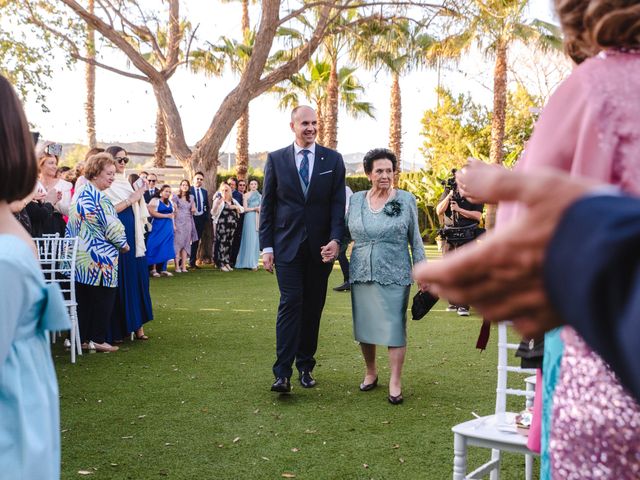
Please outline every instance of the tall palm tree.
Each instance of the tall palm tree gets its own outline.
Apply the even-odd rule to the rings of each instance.
[[[96,133],[95,100],[95,92],[96,70],[95,65],[90,62],[85,62],[86,95],[85,109],[86,119],[86,124],[89,148],[93,148],[97,146]],[[89,25],[87,25],[86,54],[87,59],[95,60],[96,49],[95,46],[95,30]],[[95,0],[88,0],[88,4],[87,9],[90,14],[94,14],[95,4]]]
[[[287,81],[273,87],[271,91],[280,97],[279,108],[288,109],[297,106],[304,99],[315,105],[318,117],[318,138],[320,143],[335,149],[337,145],[333,146],[327,143],[330,139],[328,131],[332,128],[337,132],[336,126],[331,127],[327,124],[334,117],[327,115],[326,110],[328,103],[329,90],[328,86],[331,81],[331,62],[317,59],[313,59],[307,65],[307,74],[302,72],[294,75]],[[356,67],[340,67],[334,80],[338,85],[337,94],[338,100],[336,104],[343,107],[349,115],[355,118],[366,116],[373,118],[375,110],[372,104],[361,99],[364,88],[355,75]]]
[[[370,69],[385,69],[391,76],[389,134],[389,147],[397,155],[399,173],[402,161],[402,101],[400,83],[401,77],[424,62],[424,54],[433,42],[433,38],[427,34],[423,32],[423,27],[408,20],[397,20],[391,23],[372,23],[366,24],[354,35],[351,53],[354,60],[358,61]]]
[[[490,163],[502,164],[504,157],[504,142],[507,92],[508,50],[517,41],[533,45],[544,50],[553,49],[562,50],[560,30],[554,25],[538,20],[527,22],[525,18],[525,9],[529,0],[471,0],[467,9],[455,13],[449,12],[458,31],[446,37],[432,46],[428,58],[450,59],[456,61],[475,45],[487,56],[494,59],[493,82],[493,110],[491,130]],[[492,227],[495,221],[495,208],[489,207],[487,213],[487,226]]]

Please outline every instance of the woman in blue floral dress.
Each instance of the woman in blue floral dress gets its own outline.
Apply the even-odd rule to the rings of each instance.
[[[85,176],[88,182],[71,206],[66,231],[67,237],[78,237],[78,250],[75,274],[79,329],[84,348],[105,352],[116,352],[119,347],[110,345],[105,339],[116,299],[118,282],[118,268],[119,252],[129,252],[124,226],[118,218],[115,208],[103,191],[111,186],[115,178],[116,170],[115,160],[109,153],[100,153],[90,158],[85,167]]]
[[[377,386],[376,345],[387,345],[389,354],[390,372],[388,401],[395,405],[403,402],[401,376],[406,350],[406,315],[412,278],[412,265],[425,259],[424,249],[418,224],[416,200],[411,193],[393,188],[393,181],[397,163],[395,155],[388,149],[373,149],[364,156],[364,169],[372,185],[371,190],[355,193],[350,199],[346,224],[348,235],[354,242],[351,256],[350,275],[354,337],[360,344],[366,366],[366,374],[359,390],[368,392]],[[411,247],[411,258],[407,247]]]

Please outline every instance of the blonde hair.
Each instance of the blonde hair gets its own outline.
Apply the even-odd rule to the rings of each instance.
[[[46,152],[47,147],[56,143],[51,141],[45,141],[39,143],[36,147],[36,157],[38,166],[38,170],[40,171],[45,162],[48,158],[52,157],[56,159],[56,167],[59,162],[59,158],[55,155],[51,155]]]
[[[564,35],[564,43],[566,52],[578,63],[608,48],[635,48],[640,47],[640,3],[636,0],[555,0],[555,5]]]

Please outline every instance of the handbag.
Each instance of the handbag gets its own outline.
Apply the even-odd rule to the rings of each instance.
[[[433,295],[427,291],[418,291],[413,298],[411,309],[412,315],[412,320],[419,320],[426,315],[437,302],[439,299],[438,297]]]

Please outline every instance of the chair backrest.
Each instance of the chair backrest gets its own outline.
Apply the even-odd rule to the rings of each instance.
[[[507,336],[507,328],[508,322],[503,322],[498,325],[498,368],[496,395],[496,404],[495,411],[499,423],[509,424],[510,422],[506,415],[506,409],[507,395],[511,395],[527,397],[533,396],[533,393],[524,389],[508,387],[508,373],[528,375],[535,374],[535,369],[526,369],[519,366],[509,364],[509,350],[516,351],[519,345],[516,343],[509,343]],[[522,378],[522,384],[524,387],[524,378]]]
[[[75,285],[75,272],[78,242],[77,237],[69,238],[62,238],[55,234],[33,239],[36,244],[39,258],[39,262],[47,283],[58,283],[67,304],[76,304]]]

